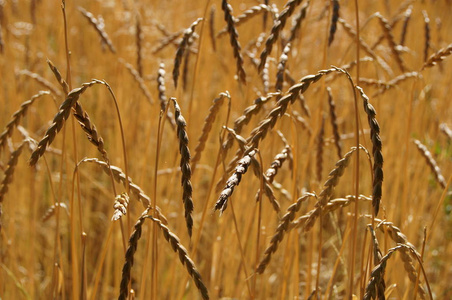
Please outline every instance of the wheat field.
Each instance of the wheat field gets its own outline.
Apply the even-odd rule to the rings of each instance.
[[[452,298],[452,107],[450,99],[452,80],[452,2],[448,0],[367,1],[319,0],[92,1],[0,0],[0,299],[448,299]]]

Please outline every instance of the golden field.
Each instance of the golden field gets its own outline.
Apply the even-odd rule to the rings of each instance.
[[[450,100],[452,81],[452,4],[449,0],[399,1],[292,0],[288,1],[130,1],[92,1],[0,0],[0,299],[422,299],[451,299],[452,215],[452,107]]]

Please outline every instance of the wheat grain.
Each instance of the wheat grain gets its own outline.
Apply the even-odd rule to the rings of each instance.
[[[229,34],[230,38],[230,43],[233,49],[233,53],[236,60],[237,75],[240,81],[245,84],[246,82],[246,74],[243,65],[244,65],[243,58],[241,52],[241,48],[240,44],[238,40],[238,33],[235,27],[234,19],[232,14],[233,12],[232,7],[227,0],[222,0],[222,9],[224,13],[224,19],[227,24],[227,30]]]
[[[186,222],[189,235],[191,237],[192,234],[193,222],[192,214],[194,206],[193,204],[192,195],[193,190],[191,182],[191,175],[192,173],[190,165],[190,158],[191,160],[190,152],[188,146],[188,142],[189,142],[187,133],[185,129],[187,123],[181,113],[180,108],[175,98],[171,98],[174,105],[175,113],[175,119],[177,126],[177,134],[179,142],[179,148],[181,156],[180,164],[182,176],[181,180],[181,184],[183,188],[183,194],[182,198],[184,205],[185,211],[184,215],[185,215]]]

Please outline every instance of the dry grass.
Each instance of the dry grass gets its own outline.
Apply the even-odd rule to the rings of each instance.
[[[452,254],[452,107],[450,103],[452,68],[452,6],[449,0],[359,1],[358,13],[353,1],[266,0],[180,1],[4,1],[0,0],[0,299],[350,299],[452,299],[450,258]]]

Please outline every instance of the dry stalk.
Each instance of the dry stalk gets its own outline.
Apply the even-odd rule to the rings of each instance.
[[[238,40],[238,33],[235,26],[234,18],[232,14],[233,12],[232,7],[227,0],[222,0],[222,9],[224,13],[224,19],[227,24],[227,30],[229,34],[230,38],[230,43],[233,49],[234,56],[236,60],[237,74],[240,81],[245,84],[246,82],[246,74],[243,65],[244,65],[243,58],[241,52],[241,48],[240,44]]]
[[[13,113],[11,119],[5,127],[5,129],[0,135],[0,152],[5,147],[7,140],[7,138],[11,136],[13,132],[14,128],[18,126],[22,118],[24,118],[27,112],[29,107],[34,103],[34,101],[45,95],[50,95],[50,92],[46,91],[41,91],[34,95],[28,100],[22,103],[20,107],[17,111]]]
[[[256,273],[261,274],[263,273],[270,262],[272,256],[277,250],[279,245],[283,239],[286,232],[290,229],[289,226],[295,217],[295,215],[300,209],[302,204],[310,197],[315,197],[315,194],[307,193],[301,197],[293,204],[288,207],[285,214],[281,219],[278,225],[275,233],[271,239],[269,246],[265,250],[263,258],[256,269]]]
[[[120,57],[119,62],[124,65],[129,72],[137,83],[140,89],[150,104],[153,104],[154,102],[152,98],[151,94],[146,85],[143,79],[140,75],[138,71],[134,69],[134,68],[131,64],[126,62],[122,59]]]
[[[113,207],[115,210],[113,215],[111,219],[112,221],[116,221],[120,219],[122,216],[126,215],[129,202],[129,197],[127,193],[123,193],[115,197],[115,201]]]
[[[83,8],[82,7],[78,7],[78,9],[94,28],[101,38],[102,42],[107,45],[110,50],[112,53],[116,53],[116,50],[113,44],[105,30],[103,22],[102,23],[97,20],[92,13],[87,11]]]
[[[330,87],[327,87],[328,99],[330,118],[334,139],[334,141],[338,156],[340,159],[342,156],[342,151],[341,140],[338,126],[337,121],[336,108],[335,104]]]
[[[191,160],[190,152],[188,146],[188,142],[189,142],[187,133],[185,129],[187,123],[181,113],[180,108],[175,98],[171,98],[174,105],[175,111],[175,119],[177,126],[177,134],[179,142],[179,148],[181,156],[180,164],[182,176],[181,180],[181,184],[183,188],[183,194],[182,199],[184,204],[185,212],[185,217],[188,231],[190,238],[192,234],[193,222],[192,214],[194,206],[193,204],[192,195],[193,190],[191,182],[191,175],[192,173],[190,165],[190,158]]]
[[[195,166],[200,159],[206,143],[213,124],[220,109],[226,97],[230,101],[231,98],[228,91],[224,93],[220,93],[218,97],[214,99],[212,104],[210,108],[209,107],[209,112],[205,119],[201,135],[198,140],[198,144],[195,148],[195,154],[192,160],[192,166]]]
[[[60,131],[68,117],[72,108],[78,100],[81,94],[88,88],[95,84],[103,84],[103,82],[96,80],[86,83],[82,84],[82,86],[78,88],[73,89],[67,96],[65,101],[61,105],[58,112],[53,119],[52,124],[48,129],[45,134],[43,138],[39,143],[36,149],[32,154],[29,163],[32,166],[34,166],[42,155],[43,155],[47,148],[53,141],[56,136],[56,134]]]
[[[242,177],[246,172],[252,160],[252,158],[256,153],[256,149],[254,149],[246,152],[242,159],[240,159],[236,167],[235,171],[232,175],[226,182],[226,184],[217,201],[214,207],[214,210],[220,210],[220,215],[223,213],[227,206],[228,200],[231,196],[235,187],[240,183]]]
[[[189,45],[189,41],[190,39],[193,35],[196,27],[202,20],[202,18],[198,18],[195,22],[193,22],[189,28],[184,31],[184,34],[182,39],[180,42],[176,51],[176,54],[174,62],[173,76],[174,86],[177,87],[178,79],[180,72],[180,67],[185,51]]]
[[[122,276],[120,286],[120,292],[118,300],[124,300],[128,299],[128,292],[129,292],[128,288],[131,277],[131,270],[134,263],[134,255],[136,251],[138,246],[138,242],[141,236],[142,232],[142,227],[150,209],[146,209],[139,218],[134,226],[134,230],[131,235],[129,239],[129,244],[125,256],[125,262],[123,266],[122,272]]]
[[[407,69],[402,59],[399,51],[395,42],[395,41],[394,37],[392,33],[392,29],[387,19],[383,17],[380,13],[376,13],[375,15],[379,20],[380,24],[383,29],[384,34],[386,39],[388,40],[389,46],[394,57],[400,69],[403,73],[406,72]]]
[[[202,297],[205,300],[209,299],[208,291],[202,279],[200,274],[195,265],[192,259],[189,257],[188,252],[185,248],[180,242],[180,240],[174,233],[170,231],[168,227],[161,222],[161,220],[154,218],[150,216],[145,216],[155,222],[160,228],[164,237],[171,246],[173,251],[177,253],[181,262],[186,268],[188,273],[192,278]]]
[[[331,45],[334,39],[335,33],[337,29],[337,22],[339,18],[339,13],[340,7],[339,0],[332,0],[333,6],[332,12],[332,16],[330,28],[329,32],[328,45],[329,46]]]
[[[443,189],[445,189],[447,185],[446,181],[444,177],[441,172],[441,170],[430,152],[425,145],[423,145],[420,141],[415,139],[413,142],[415,143],[418,149],[421,154],[425,159],[433,174],[434,172],[437,183],[438,182]]]
[[[265,49],[261,53],[260,58],[260,62],[258,67],[258,71],[261,72],[266,62],[267,58],[270,54],[272,50],[273,46],[276,42],[289,17],[292,15],[296,7],[301,4],[302,0],[289,0],[285,5],[283,10],[275,21],[270,34],[266,41],[265,45]]]

